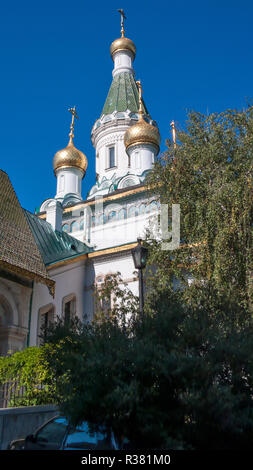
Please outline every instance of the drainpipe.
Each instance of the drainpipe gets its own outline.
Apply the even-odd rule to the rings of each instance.
[[[32,290],[30,298],[29,314],[28,327],[27,343],[27,347],[29,347],[30,341],[30,332],[31,324],[32,308],[33,293],[34,289],[34,280],[32,283]]]

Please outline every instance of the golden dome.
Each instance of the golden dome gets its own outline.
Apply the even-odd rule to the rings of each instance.
[[[87,166],[88,164],[87,159],[83,152],[82,152],[75,147],[73,143],[73,138],[70,134],[70,139],[68,144],[66,148],[60,150],[54,155],[53,164],[54,172],[61,168],[67,168],[74,167],[82,171],[84,176],[86,172]]]
[[[133,59],[135,58],[136,52],[136,47],[133,41],[123,36],[123,37],[117,39],[113,41],[110,47],[110,52],[113,59],[113,54],[118,51],[127,50],[133,53]]]
[[[135,124],[130,127],[126,132],[124,137],[124,141],[126,149],[126,151],[131,147],[135,145],[144,144],[151,144],[157,146],[157,153],[159,152],[161,140],[159,129],[148,123],[143,119],[142,114],[140,114],[139,121]]]

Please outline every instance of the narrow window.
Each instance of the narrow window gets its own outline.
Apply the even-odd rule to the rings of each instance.
[[[64,175],[61,175],[60,178],[60,186],[59,191],[64,191],[65,181]]]
[[[53,308],[48,309],[50,310],[45,311],[41,310],[39,311],[38,322],[38,339],[37,343],[39,346],[43,344],[46,340],[47,336],[47,332],[48,328],[53,321],[54,319],[54,312]]]
[[[114,147],[110,147],[109,150],[109,168],[111,168],[115,167],[115,149]]]
[[[65,324],[69,324],[70,320],[71,310],[71,301],[65,303],[64,320]]]
[[[135,152],[135,169],[139,169],[140,167],[140,156],[139,152]]]
[[[72,318],[75,316],[76,312],[76,300],[74,296],[73,298],[68,301],[65,302],[64,307],[64,321],[65,325],[68,325],[70,322],[71,318]]]

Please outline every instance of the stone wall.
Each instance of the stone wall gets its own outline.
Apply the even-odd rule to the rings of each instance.
[[[0,450],[5,450],[10,442],[13,440],[26,437],[28,434],[32,434],[36,429],[42,425],[48,420],[58,414],[56,405],[46,405],[44,406],[36,406],[13,408],[8,408],[6,409],[0,408]]]

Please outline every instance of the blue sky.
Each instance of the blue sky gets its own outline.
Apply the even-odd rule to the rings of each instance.
[[[220,0],[190,1],[142,0],[136,1],[110,0],[91,2],[83,0],[36,0],[10,0],[1,4],[0,31],[0,60],[1,140],[0,167],[9,174],[22,206],[32,211],[45,199],[55,195],[56,183],[52,168],[52,160],[55,152],[67,144],[71,116],[67,111],[67,106],[76,105],[80,117],[75,130],[75,143],[88,157],[88,170],[83,182],[83,198],[95,181],[95,156],[90,137],[92,125],[100,115],[112,78],[112,62],[109,51],[110,43],[120,35],[120,19],[116,9],[124,8],[127,16],[126,33],[137,45],[137,53],[135,63],[136,78],[142,80],[145,101],[152,116],[158,123],[162,139],[161,151],[165,150],[165,140],[169,135],[169,124],[173,118],[182,127],[187,117],[187,110],[192,109],[205,113],[220,112],[228,108],[242,108],[253,95],[253,1]]]

